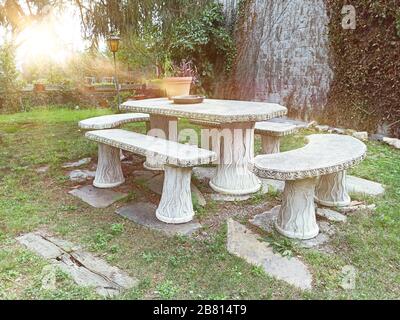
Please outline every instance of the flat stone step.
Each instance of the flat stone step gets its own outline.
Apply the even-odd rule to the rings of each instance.
[[[273,248],[268,243],[258,240],[259,236],[241,224],[229,218],[228,223],[228,229],[227,248],[230,253],[242,258],[251,264],[262,267],[267,274],[280,280],[282,280],[294,286],[303,290],[310,289],[312,288],[312,275],[307,266],[296,257],[287,258],[273,252]]]
[[[161,221],[157,219],[155,214],[157,206],[150,203],[139,202],[137,203],[133,203],[123,207],[117,209],[115,213],[136,223],[151,229],[160,231],[164,233],[169,236],[176,235],[182,235],[189,236],[193,233],[201,228],[201,224],[194,220],[190,222],[181,224],[168,224]]]
[[[80,188],[69,191],[69,195],[70,194],[80,199],[93,207],[98,208],[105,208],[122,199],[129,195],[125,193],[118,192],[108,189],[100,189],[90,185],[87,186],[84,186]]]
[[[30,250],[48,260],[70,276],[78,285],[85,287],[93,287],[97,293],[105,297],[111,297],[119,294],[124,290],[133,288],[138,284],[138,280],[130,276],[125,272],[116,267],[110,265],[103,260],[87,252],[83,251],[80,247],[70,242],[49,235],[41,231],[21,235],[16,240]]]
[[[83,182],[87,180],[94,179],[96,173],[95,171],[85,170],[74,170],[68,173],[68,175],[70,180],[74,182]]]
[[[63,164],[62,168],[70,168],[79,167],[90,163],[91,162],[91,158],[85,158],[80,160],[79,160],[75,162],[68,162]]]
[[[372,181],[357,177],[349,175],[346,178],[347,183],[346,181],[348,192],[349,192],[368,195],[373,196],[379,196],[384,194],[385,190],[384,186],[382,184]]]
[[[318,208],[317,211],[317,215],[326,219],[330,221],[337,222],[346,222],[347,218],[346,216],[338,212],[331,209],[325,208]]]
[[[320,251],[325,252],[330,252],[332,249],[325,247],[329,242],[331,237],[335,234],[336,230],[328,222],[324,221],[318,221],[318,224],[320,231],[318,235],[315,238],[306,240],[291,240],[297,243],[302,247],[307,248],[313,248]],[[254,217],[248,221],[255,226],[258,227],[268,233],[272,233],[275,232],[274,222],[277,218],[281,206],[276,206],[270,210],[260,214],[254,216]]]

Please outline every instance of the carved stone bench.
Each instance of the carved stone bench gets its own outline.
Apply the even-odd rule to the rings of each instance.
[[[367,148],[364,143],[350,136],[329,134],[325,135],[311,135],[307,137],[308,143],[305,147],[287,152],[256,156],[252,165],[252,170],[258,177],[286,181],[279,215],[275,225],[278,232],[290,238],[309,239],[318,235],[319,229],[316,221],[314,199],[324,204],[334,204],[347,203],[351,200],[347,193],[345,179],[346,175],[345,170],[361,162],[365,157]],[[317,178],[321,176],[319,183]]]
[[[146,121],[146,132],[150,131],[150,117],[148,114],[138,113],[124,113],[122,114],[114,114],[95,117],[83,120],[78,123],[80,128],[86,130],[99,130],[117,128],[123,125],[128,123],[141,122]],[[120,152],[120,159],[124,159],[125,157],[121,149]]]
[[[79,127],[86,130],[97,130],[117,128],[122,125],[127,123],[138,122],[149,122],[150,118],[148,114],[138,113],[126,113],[122,114],[117,114],[107,115],[86,119],[79,122]]]
[[[262,122],[256,122],[255,127],[255,134],[261,134],[262,150],[264,154],[280,153],[280,141],[281,137],[292,134],[298,131],[298,129],[296,125],[285,123],[266,121]]]
[[[119,129],[110,129],[111,130],[88,131],[85,136],[89,139],[99,143],[99,160],[95,179],[93,185],[101,188],[117,186],[124,182],[119,155],[119,149],[125,150],[140,155],[153,157],[164,164],[164,181],[162,194],[160,203],[156,211],[157,218],[163,222],[176,224],[191,221],[194,215],[190,187],[192,167],[199,165],[208,164],[216,159],[216,154],[212,151],[201,149],[192,145],[181,144],[176,142],[155,137]]]

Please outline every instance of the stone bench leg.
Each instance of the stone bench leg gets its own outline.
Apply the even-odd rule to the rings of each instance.
[[[316,183],[316,178],[305,179],[292,181],[286,181],[280,211],[275,226],[278,232],[285,236],[297,239],[310,239],[316,237],[319,232],[319,228],[316,222],[316,215],[314,201],[314,191]]]
[[[349,205],[351,201],[350,197],[347,192],[346,183],[346,171],[339,172],[321,176],[316,188],[316,196],[315,198],[316,202],[324,206],[333,207],[338,207],[345,206]]]
[[[264,154],[270,154],[279,153],[280,151],[280,137],[268,135],[261,135],[262,150]]]
[[[164,179],[162,195],[159,205],[156,211],[156,217],[161,221],[166,223],[177,224],[188,222],[192,220],[194,215],[191,193],[191,176],[192,168],[183,168],[164,165]]]
[[[118,186],[125,182],[121,166],[120,157],[120,149],[100,143],[99,142],[98,149],[98,163],[97,167],[96,174],[93,184],[95,187],[102,188],[110,188]]]

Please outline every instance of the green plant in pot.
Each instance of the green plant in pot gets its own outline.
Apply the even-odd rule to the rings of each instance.
[[[192,61],[182,60],[178,65],[167,62],[164,67],[165,76],[163,80],[163,86],[169,99],[170,99],[174,96],[180,96],[189,95],[190,93],[191,84],[197,80],[197,70]]]

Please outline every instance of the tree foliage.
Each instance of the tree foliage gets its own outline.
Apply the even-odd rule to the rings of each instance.
[[[20,87],[20,83],[18,79],[18,72],[16,68],[15,62],[14,51],[15,49],[13,45],[9,43],[4,43],[0,48],[0,110],[7,111],[14,110],[18,108],[18,91],[17,91]]]
[[[394,135],[400,136],[400,6],[400,0],[357,0],[353,1],[329,0],[328,4],[331,16],[329,28],[330,32],[329,36],[332,55],[332,63],[335,76],[324,118],[329,118],[335,124],[372,131],[377,130],[378,126],[384,126]],[[355,30],[344,30],[341,25],[342,20],[341,9],[344,3],[352,4],[355,8],[357,22]]]
[[[101,37],[106,37],[112,33],[119,33],[123,38],[119,59],[128,64],[131,69],[144,69],[148,72],[153,73],[157,71],[163,75],[165,64],[178,63],[183,59],[192,60],[195,64],[200,74],[199,89],[209,93],[213,91],[213,81],[215,73],[219,73],[230,67],[234,51],[234,43],[225,26],[222,5],[215,1],[207,0],[171,0],[167,1],[161,0],[142,1],[130,0],[125,1],[107,0],[101,2],[95,1],[88,1],[86,5],[77,0],[87,37],[94,39]],[[222,64],[225,68],[217,68],[218,64]]]
[[[183,59],[192,60],[195,64],[199,73],[201,91],[212,92],[214,75],[230,68],[234,50],[234,43],[225,27],[222,5],[215,0],[101,0],[32,0],[28,1],[16,0],[0,0],[0,23],[10,28],[15,32],[22,30],[31,20],[44,18],[51,8],[68,4],[76,6],[80,15],[85,38],[91,41],[91,49],[96,50],[99,45],[99,41],[106,38],[112,34],[118,34],[122,37],[121,49],[118,55],[119,60],[127,64],[131,70],[139,70],[146,75],[151,76],[163,74],[163,66],[171,62],[178,63]],[[218,64],[222,64],[225,68],[217,68]]]

